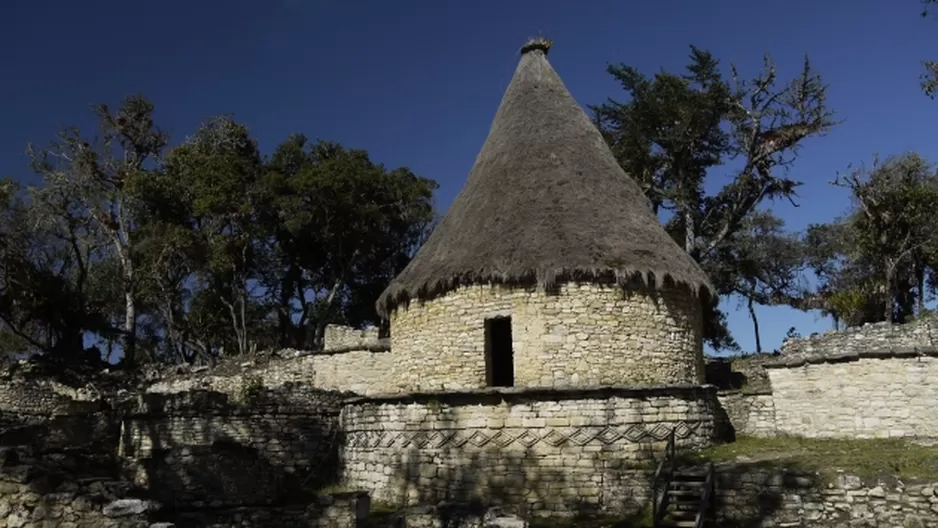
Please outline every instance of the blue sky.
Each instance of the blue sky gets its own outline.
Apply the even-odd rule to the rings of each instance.
[[[846,193],[827,182],[849,163],[869,162],[875,152],[886,155],[912,150],[938,162],[934,136],[938,105],[923,95],[918,86],[921,59],[938,58],[938,20],[921,19],[918,0],[856,0],[847,3],[798,0],[771,3],[737,0],[632,2],[605,0],[519,2],[515,1],[211,0],[144,3],[103,0],[5,0],[0,13],[0,173],[31,181],[23,154],[27,141],[47,142],[63,124],[92,128],[87,106],[99,102],[117,104],[126,94],[143,93],[156,102],[158,122],[180,140],[211,115],[229,114],[248,125],[266,153],[293,131],[369,150],[373,158],[390,166],[404,165],[441,183],[436,205],[444,211],[461,188],[517,62],[518,49],[527,37],[542,33],[556,42],[549,58],[576,99],[585,106],[623,95],[604,69],[608,63],[626,62],[647,72],[682,69],[691,43],[710,50],[728,66],[732,60],[746,76],[757,73],[765,52],[773,55],[783,79],[797,74],[806,52],[830,85],[829,104],[845,122],[828,136],[807,142],[792,175],[804,182],[798,209],[785,202],[774,207],[793,230],[832,219],[850,205]],[[830,320],[784,308],[759,308],[764,347],[777,347],[789,326],[804,334],[830,329]],[[748,314],[729,301],[731,330],[746,350],[754,347]],[[710,181],[715,189],[730,176],[716,171]]]

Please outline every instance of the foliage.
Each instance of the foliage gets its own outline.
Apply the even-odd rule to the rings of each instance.
[[[724,273],[738,234],[746,227],[747,220],[765,200],[793,199],[800,183],[786,174],[804,140],[826,133],[836,124],[826,104],[827,89],[806,57],[800,74],[788,82],[779,82],[774,63],[766,56],[763,70],[751,80],[742,79],[734,66],[728,78],[720,71],[719,61],[706,51],[691,46],[690,61],[683,75],[661,72],[650,79],[629,65],[611,65],[608,70],[630,97],[624,104],[613,100],[592,108],[597,124],[623,168],[638,180],[656,213],[667,215],[666,227],[678,243],[718,280],[715,285],[721,295],[736,293],[738,282]],[[718,309],[713,308],[708,318],[707,337],[715,348],[732,348]],[[729,183],[712,195],[705,193],[706,178],[732,161],[740,166]]]
[[[434,217],[432,198],[437,184],[404,168],[388,169],[371,161],[366,153],[323,140],[310,145],[302,135],[291,136],[265,159],[247,127],[226,116],[211,118],[178,146],[167,150],[168,137],[155,125],[153,104],[135,95],[113,111],[103,104],[93,108],[101,124],[97,137],[87,137],[74,127],[65,128],[46,149],[29,148],[33,167],[44,183],[25,189],[8,180],[0,185],[0,353],[35,353],[79,362],[120,353],[129,369],[144,361],[211,363],[220,355],[249,353],[264,346],[318,347],[327,322],[378,323],[373,303],[383,286],[402,269],[425,236]]]
[[[98,137],[87,138],[75,127],[66,127],[46,149],[36,150],[31,144],[28,150],[34,171],[43,179],[42,199],[61,216],[55,220],[63,220],[75,244],[92,245],[99,251],[78,273],[88,273],[88,266],[95,260],[114,263],[116,275],[107,278],[118,284],[123,302],[123,340],[124,358],[130,365],[137,361],[136,347],[140,277],[137,272],[137,187],[150,176],[149,164],[160,156],[168,141],[167,135],[154,125],[152,104],[141,96],[130,96],[114,113],[106,104],[93,107],[100,123]],[[72,346],[82,348],[77,340]]]
[[[857,168],[840,175],[831,183],[850,189],[855,207],[836,229],[837,240],[826,242],[830,248],[840,245],[838,249],[825,255],[822,248],[819,270],[828,277],[828,285],[833,284],[827,303],[832,310],[851,316],[854,321],[886,320],[900,322],[924,309],[927,281],[932,278],[938,252],[938,222],[933,214],[938,198],[938,176],[931,164],[917,154],[909,153],[881,161],[876,157],[871,168]],[[878,314],[871,308],[880,306]],[[838,255],[840,262],[832,264]]]
[[[799,238],[784,231],[784,222],[769,212],[755,211],[743,220],[739,230],[731,236],[729,240],[718,249],[718,258],[713,259],[711,273],[717,283],[724,284],[729,291],[740,296],[747,308],[754,327],[756,353],[762,353],[758,321],[755,309],[756,304],[768,306],[781,305],[795,306],[803,298],[807,288],[802,271],[805,260],[804,246]]]
[[[242,378],[238,393],[236,395],[236,400],[243,405],[249,406],[253,404],[265,389],[265,385],[260,377],[252,375],[246,375]]]
[[[269,177],[272,211],[268,218],[268,235],[277,248],[272,266],[278,273],[267,277],[265,283],[272,295],[270,301],[277,307],[279,343],[283,346],[319,346],[326,322],[340,321],[357,325],[368,322],[378,322],[373,303],[381,290],[402,269],[428,232],[433,215],[432,198],[437,183],[417,176],[405,167],[389,171],[370,160],[366,152],[346,149],[332,142],[319,142],[309,146],[304,136],[293,136],[277,149],[272,159]]]

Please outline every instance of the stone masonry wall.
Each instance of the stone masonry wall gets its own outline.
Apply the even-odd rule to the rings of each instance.
[[[898,481],[884,482],[865,480],[853,475],[843,474],[828,482],[814,474],[751,463],[729,463],[717,467],[717,501],[718,525],[722,527],[771,528],[779,527],[872,528],[888,527],[903,528],[938,528],[938,483],[904,484]]]
[[[324,350],[349,349],[359,347],[366,347],[371,344],[376,343],[380,341],[379,330],[377,327],[371,327],[364,329],[359,329],[347,326],[330,324],[326,326],[324,333]]]
[[[773,393],[750,393],[742,391],[720,392],[718,398],[720,405],[725,412],[735,436],[764,437],[773,437],[777,435],[775,408]]]
[[[391,314],[392,376],[398,392],[478,389],[485,386],[485,318],[512,316],[515,386],[546,387],[689,383],[703,383],[703,360],[701,344],[702,317],[699,302],[684,290],[672,289],[652,291],[645,288],[629,291],[617,286],[566,283],[552,293],[502,286],[467,286],[428,302],[414,301]]]
[[[679,448],[709,446],[714,436],[714,391],[707,387],[660,388],[655,389],[602,388],[575,390],[504,389],[462,393],[423,394],[354,400],[342,410],[342,427],[346,438],[342,454],[342,483],[348,488],[369,490],[374,500],[396,504],[434,504],[442,500],[468,502],[475,499],[518,506],[535,516],[624,507],[636,484],[622,478],[630,467],[662,452],[673,428]]]
[[[768,369],[773,389],[777,429],[779,433],[808,437],[843,437],[856,438],[916,436],[923,437],[938,437],[938,358],[925,355],[912,355],[903,357],[866,358],[805,364],[801,366],[779,365]]]
[[[382,394],[391,391],[391,366],[394,359],[386,345],[372,342],[369,349],[340,349],[336,351],[310,352],[281,351],[282,356],[260,364],[244,361],[229,369],[210,369],[152,383],[146,390],[151,393],[173,394],[194,390],[208,390],[235,396],[247,386],[258,385],[270,389],[279,389],[288,384],[307,384],[321,389],[349,392],[365,395]]]
[[[887,322],[868,324],[839,331],[831,331],[802,338],[788,339],[781,346],[782,357],[788,361],[800,360],[824,357],[836,358],[872,352],[877,353],[892,350],[904,350],[920,348],[935,348],[937,344],[934,337],[938,335],[938,316],[927,316],[907,324],[892,324]]]
[[[301,489],[334,484],[339,444],[337,425],[341,394],[318,391],[299,385],[289,385],[279,391],[261,390],[245,396],[249,401],[232,401],[225,393],[195,392],[176,395],[145,395],[124,421],[121,433],[120,455],[125,457],[135,484],[151,491],[158,500],[170,505],[226,507],[290,502]]]

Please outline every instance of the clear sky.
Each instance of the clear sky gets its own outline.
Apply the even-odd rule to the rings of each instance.
[[[441,183],[436,206],[444,211],[463,185],[519,57],[518,49],[527,37],[542,34],[555,42],[549,58],[576,99],[585,106],[623,95],[604,69],[608,63],[626,62],[646,72],[682,69],[691,43],[711,51],[727,65],[733,61],[747,77],[757,72],[766,51],[776,60],[782,79],[798,74],[805,52],[830,85],[829,104],[845,122],[828,136],[807,142],[792,175],[804,182],[798,209],[781,202],[774,207],[793,230],[832,219],[850,205],[846,193],[827,182],[849,163],[869,162],[875,152],[885,155],[914,150],[938,162],[934,138],[938,105],[923,95],[918,86],[921,59],[938,58],[938,20],[920,18],[918,0],[884,0],[759,2],[750,0],[571,1],[319,0],[167,0],[149,3],[106,0],[4,0],[0,12],[0,173],[31,181],[23,153],[27,141],[47,142],[63,124],[90,127],[88,105],[100,102],[116,104],[127,94],[144,93],[156,103],[158,121],[179,141],[212,114],[231,114],[250,128],[266,153],[293,131],[368,150],[374,159],[390,166],[406,166]],[[829,329],[829,320],[783,308],[760,308],[764,347],[777,347],[789,326],[804,334]],[[748,314],[729,301],[731,330],[746,350],[754,348]],[[711,185],[721,185],[729,174],[715,171]]]

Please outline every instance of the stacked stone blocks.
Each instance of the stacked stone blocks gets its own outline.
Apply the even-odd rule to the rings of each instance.
[[[484,320],[491,318],[511,316],[515,386],[564,388],[577,386],[693,384],[703,383],[703,366],[701,342],[702,318],[699,300],[678,288],[656,289],[585,283],[565,283],[553,291],[495,285],[466,286],[427,301],[415,300],[406,306],[398,307],[391,315],[392,375],[395,392],[403,392],[480,389],[486,386]]]

